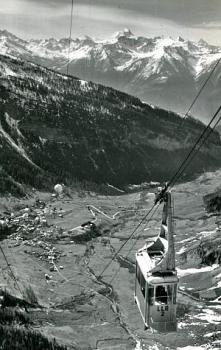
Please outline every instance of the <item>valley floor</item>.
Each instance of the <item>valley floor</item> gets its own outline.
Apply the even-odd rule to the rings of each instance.
[[[43,309],[29,309],[34,328],[50,338],[56,338],[59,344],[67,345],[69,349],[101,349],[105,350],[140,349],[178,349],[182,350],[221,349],[221,303],[218,298],[221,293],[221,269],[218,262],[221,235],[215,231],[215,217],[209,215],[204,211],[203,195],[213,192],[216,187],[220,185],[221,171],[217,172],[203,175],[195,181],[176,186],[174,192],[176,245],[178,273],[180,278],[177,315],[178,319],[178,331],[169,335],[152,333],[150,330],[144,331],[139,313],[134,302],[134,261],[135,251],[143,245],[146,237],[158,233],[161,215],[161,206],[148,223],[141,225],[134,238],[127,243],[118,256],[99,279],[98,276],[120,246],[125,241],[153,203],[154,194],[147,191],[119,196],[111,197],[98,196],[92,193],[84,196],[73,194],[72,198],[66,197],[56,199],[49,194],[37,193],[33,199],[19,201],[14,199],[2,200],[0,210],[13,211],[17,227],[11,235],[1,243],[20,286],[23,291],[31,287]],[[0,254],[0,283],[17,296],[21,297],[2,256]],[[202,263],[202,256],[198,251],[202,245],[211,251],[215,250],[217,259]],[[82,236],[81,224],[92,220],[98,229]]]

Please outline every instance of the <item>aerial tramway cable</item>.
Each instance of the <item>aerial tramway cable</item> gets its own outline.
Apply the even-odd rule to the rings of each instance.
[[[188,116],[189,117],[190,117],[189,113],[193,107],[208,83],[216,69],[221,61],[221,56],[217,61],[216,63],[210,72],[208,76],[203,83],[201,87],[196,95],[193,100],[189,107],[181,119],[179,124],[178,125],[176,132],[183,126],[184,122]],[[169,139],[165,147],[166,149],[169,144]]]
[[[189,160],[195,150],[197,151],[195,152],[197,153],[204,143],[221,119],[221,116],[215,124],[212,129],[211,126],[214,120],[215,120],[221,109],[221,104],[220,106],[215,113],[209,123],[205,128],[202,133],[196,141],[195,143],[188,154],[185,159],[179,167],[175,174],[174,174],[172,178],[162,191],[161,194],[162,196],[170,186],[174,186],[174,185],[181,176],[183,172],[189,164],[188,160]],[[127,243],[134,235],[137,230],[146,219],[160,200],[160,195],[147,213],[136,227],[128,238],[121,246],[107,264],[99,275],[98,278],[100,278],[106,270],[111,264],[113,260],[117,257],[119,253],[122,249]],[[203,139],[203,138],[209,129],[209,133],[205,139]],[[200,147],[196,150],[197,149],[196,148],[201,141]],[[192,161],[192,158],[197,154],[194,154],[194,155],[191,159]],[[151,218],[147,221],[149,222]],[[215,68],[216,68],[218,64],[217,64]],[[211,73],[209,77],[211,77]],[[209,79],[207,79],[208,83]],[[205,85],[204,83],[204,87],[205,89]],[[215,70],[214,68],[213,71]],[[201,91],[202,93],[202,88]]]
[[[183,172],[187,167],[196,155],[197,153],[206,141],[210,135],[214,130],[221,120],[221,115],[219,118],[212,128],[210,127],[217,116],[221,110],[221,104],[220,106],[217,110],[213,116],[211,120],[202,133],[183,162],[176,173],[175,174],[165,188],[168,189],[169,187],[172,188]],[[154,203],[154,204],[147,214],[149,214],[157,204],[158,202],[158,205],[152,214],[148,221],[149,222],[150,221],[157,210],[160,204],[160,203],[159,199],[158,201]],[[136,243],[140,235],[141,234],[138,234],[132,246],[129,250],[125,258],[127,258],[129,254],[132,250]],[[113,281],[116,277],[120,269],[121,268],[119,268],[112,278],[110,282],[111,284]],[[118,255],[121,250],[124,247],[122,246],[114,256],[113,259],[115,259],[116,255]],[[112,261],[111,259],[111,261],[107,267],[108,268]],[[127,241],[130,240],[131,235]],[[107,269],[105,268],[102,270],[104,271]],[[197,149],[195,148],[199,145]],[[195,154],[193,152],[196,150]],[[179,172],[182,171],[181,173]]]
[[[195,144],[185,159],[182,163],[179,168],[170,181],[168,185],[166,185],[166,189],[175,181],[177,181],[178,177],[180,177],[183,171],[182,169],[185,164],[191,156],[193,151],[195,150],[199,142],[200,142],[212,123],[215,118],[219,112],[221,107],[220,107],[209,124],[204,131],[200,136]],[[212,75],[219,64],[221,60],[221,57],[216,63],[212,70],[194,99],[184,116],[181,120],[179,127],[180,128],[185,118],[189,116],[189,113],[192,108],[196,102],[202,92],[206,86]],[[114,260],[121,250],[126,244],[133,236],[142,223],[144,222],[150,213],[151,213],[155,206],[158,201],[151,207],[151,208],[137,226],[133,231],[129,237],[122,245],[115,254],[113,258],[111,260],[105,267],[99,275],[99,279],[102,275],[110,265],[113,260]],[[70,31],[69,44],[68,59],[67,70],[67,74],[69,73],[70,53],[71,39],[72,35],[73,17],[73,0],[72,0],[71,13]],[[11,92],[11,93],[20,97],[24,97],[19,94]],[[49,104],[51,103],[44,102],[44,104]],[[36,102],[40,102],[38,101],[36,100]],[[34,99],[29,99],[32,100]],[[200,147],[201,148],[202,144]]]
[[[218,66],[221,60],[221,56],[217,61],[213,68],[212,69],[210,73],[204,82],[199,91],[195,97],[193,101],[185,114],[183,118],[185,119],[185,118],[189,116],[189,113],[199,97],[206,86],[212,75]]]
[[[212,75],[218,66],[221,60],[221,56],[216,63],[208,76],[204,82],[202,86],[197,94],[194,99],[190,106],[184,115],[181,119],[181,123],[178,125],[178,129],[181,127],[187,116],[188,117],[189,117],[189,113],[192,108],[196,102],[199,97],[206,86]],[[68,57],[67,70],[67,74],[69,74],[70,54],[71,40],[72,36],[73,18],[73,4],[74,6],[73,0],[72,0],[71,15],[69,41]],[[39,100],[25,96],[22,95],[18,93],[10,91],[8,93],[17,97],[34,102],[39,103]],[[45,106],[50,105],[51,107],[51,102],[41,101]]]
[[[172,178],[167,185],[167,188],[175,184],[180,177],[183,172],[186,168],[185,163],[188,161],[192,154],[195,150],[199,143],[203,140],[202,144],[201,144],[200,148],[197,149],[197,153],[205,141],[203,139],[206,134],[208,130],[211,130],[210,134],[214,129],[216,125],[217,125],[219,121],[217,122],[213,128],[211,128],[211,126],[213,122],[214,121],[221,110],[221,104],[220,106],[215,113],[209,123],[204,130],[197,140],[192,148],[184,160],[179,167],[175,174],[174,174]],[[185,168],[183,168],[184,166]]]
[[[205,134],[209,129],[211,124],[214,120],[220,111],[221,105],[215,114],[211,121],[206,128],[189,153],[185,159],[180,166],[178,170],[172,178],[166,187],[166,189],[178,180],[182,173],[189,164],[188,160],[189,160],[193,152],[196,148],[198,144],[202,139]],[[125,241],[112,258],[111,260],[105,267],[100,274],[99,273],[99,279],[102,275],[110,265],[111,263],[116,257],[129,240],[131,239],[137,230],[146,219],[152,211],[158,202],[157,200],[140,222],[132,232],[128,239]],[[216,63],[212,70],[197,94],[194,99],[184,116],[180,125],[178,126],[180,127],[184,119],[189,116],[189,113],[192,108],[201,94],[221,60],[221,57]],[[73,12],[74,0],[72,0],[71,7],[70,27],[69,40],[68,56],[67,71],[67,76],[69,73],[70,55],[71,41],[72,37],[73,17]],[[201,147],[205,141],[203,142],[196,152],[198,152]],[[17,96],[19,94],[13,93]],[[213,131],[214,127],[209,134]],[[2,251],[4,255],[4,253],[1,246]],[[49,104],[48,102],[44,104]],[[215,124],[217,125],[219,121]],[[7,263],[9,267],[11,266]],[[10,267],[11,272],[13,273],[11,269]],[[183,170],[183,166],[185,167]],[[38,102],[40,101],[35,101]],[[14,274],[13,275],[15,278]]]
[[[220,111],[221,110],[221,106],[220,106],[212,118],[210,122],[206,127],[203,132],[197,140],[196,142],[189,153],[176,172],[172,178],[162,191],[161,194],[163,195],[170,186],[175,184],[175,183],[180,177],[183,172],[187,166],[186,163],[190,158],[199,143],[200,142],[207,131],[208,130],[210,130],[210,126]],[[122,249],[127,243],[134,235],[137,230],[146,219],[150,213],[151,213],[154,208],[160,201],[161,197],[159,195],[158,197],[153,205],[149,210],[147,213],[132,232],[128,239],[124,242],[111,259],[106,265],[102,271],[99,275],[98,277],[99,279],[111,264],[113,260],[117,257],[119,253]],[[221,119],[221,117],[220,117],[216,124],[214,125],[217,125]],[[204,139],[200,147],[200,149],[205,141]],[[212,128],[210,133],[212,132],[214,128]],[[184,165],[185,167],[184,169],[182,169]],[[149,222],[151,218],[147,221]],[[198,152],[199,148],[197,151]]]
[[[71,8],[70,25],[69,43],[68,54],[67,72],[67,76],[69,73],[70,55],[71,41],[72,36],[73,18],[73,10],[74,0],[72,0]],[[0,243],[0,251],[1,251],[5,261],[6,261],[7,266],[18,289],[21,294],[22,298],[23,297],[23,293],[18,283],[18,281],[15,275],[14,274],[12,269],[9,263],[6,255],[5,254],[4,250]],[[11,92],[13,94],[20,97],[23,97],[19,95],[19,94]],[[47,104],[51,104],[49,103],[44,103]],[[38,101],[36,100],[36,102],[40,102]],[[34,100],[32,99],[31,99],[29,100]]]
[[[117,257],[119,253],[122,249],[133,236],[138,229],[152,211],[154,208],[154,206],[152,206],[145,216],[142,219],[132,232],[126,241],[124,242],[111,259],[106,265],[102,271],[97,278],[99,279],[111,264],[113,260]]]
[[[73,19],[73,14],[74,0],[72,0],[71,9],[70,24],[69,40],[68,56],[67,71],[67,75],[69,75],[69,71],[70,59],[70,53],[71,45],[72,35]]]
[[[14,274],[10,265],[3,249],[0,243],[0,249],[4,258],[4,259],[6,262],[8,268],[17,287],[19,291],[21,294],[22,297],[23,295],[23,293],[18,283],[16,276]]]
[[[138,232],[137,238],[136,236],[135,241],[132,246],[129,250],[124,258],[125,259],[127,259],[130,253],[134,247],[137,242],[138,239],[140,235]],[[150,221],[153,217],[157,210],[158,210],[160,204],[159,202],[152,214],[148,220],[149,223]],[[120,265],[119,267],[111,279],[109,283],[111,284],[116,277],[120,270]]]
[[[211,125],[212,123],[220,112],[221,110],[221,104],[220,106],[215,113],[213,117],[201,136],[198,140],[198,141],[194,146],[194,151],[196,148],[196,152],[192,154],[192,152],[189,153],[185,160],[181,165],[179,169],[180,169],[179,173],[178,170],[170,182],[168,186],[173,187],[182,174],[201,148],[206,141],[210,135],[214,130],[221,120],[221,115],[219,118],[216,122],[213,127],[210,127],[209,124]],[[199,145],[199,146],[197,149],[196,147]],[[206,134],[207,132],[207,136]]]

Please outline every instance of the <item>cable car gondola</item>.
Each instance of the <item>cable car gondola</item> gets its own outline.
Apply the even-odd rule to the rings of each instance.
[[[175,254],[173,232],[173,224],[171,198],[171,193],[168,191],[161,191],[162,197],[161,199],[164,203],[161,229],[157,238],[147,240],[143,248],[140,249],[136,254],[136,267],[135,290],[135,301],[141,314],[144,323],[145,329],[150,327],[154,330],[160,332],[171,332],[176,331],[177,327],[176,316],[176,302],[178,279],[175,267]]]

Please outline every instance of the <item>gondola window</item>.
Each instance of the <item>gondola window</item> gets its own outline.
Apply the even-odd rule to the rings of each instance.
[[[141,291],[144,297],[145,297],[145,286],[146,282],[142,274],[141,273],[140,280],[140,285]]]
[[[155,296],[155,300],[157,303],[166,304],[167,304],[168,298],[168,293],[166,287],[161,285],[157,285],[159,286],[156,286]]]
[[[154,303],[154,287],[149,285],[148,292],[148,299],[149,299],[148,303],[151,305],[155,304]]]

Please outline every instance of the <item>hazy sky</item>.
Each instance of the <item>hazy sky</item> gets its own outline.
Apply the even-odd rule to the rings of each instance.
[[[221,45],[221,0],[78,0],[74,0],[73,33],[73,37],[87,35],[101,39],[127,27],[136,35],[143,35],[149,37],[158,35],[162,35],[176,37],[179,35],[187,39],[196,40],[202,38],[211,43]],[[6,29],[23,38],[68,37],[70,20],[71,0],[1,0],[0,13],[0,17],[1,29]]]

